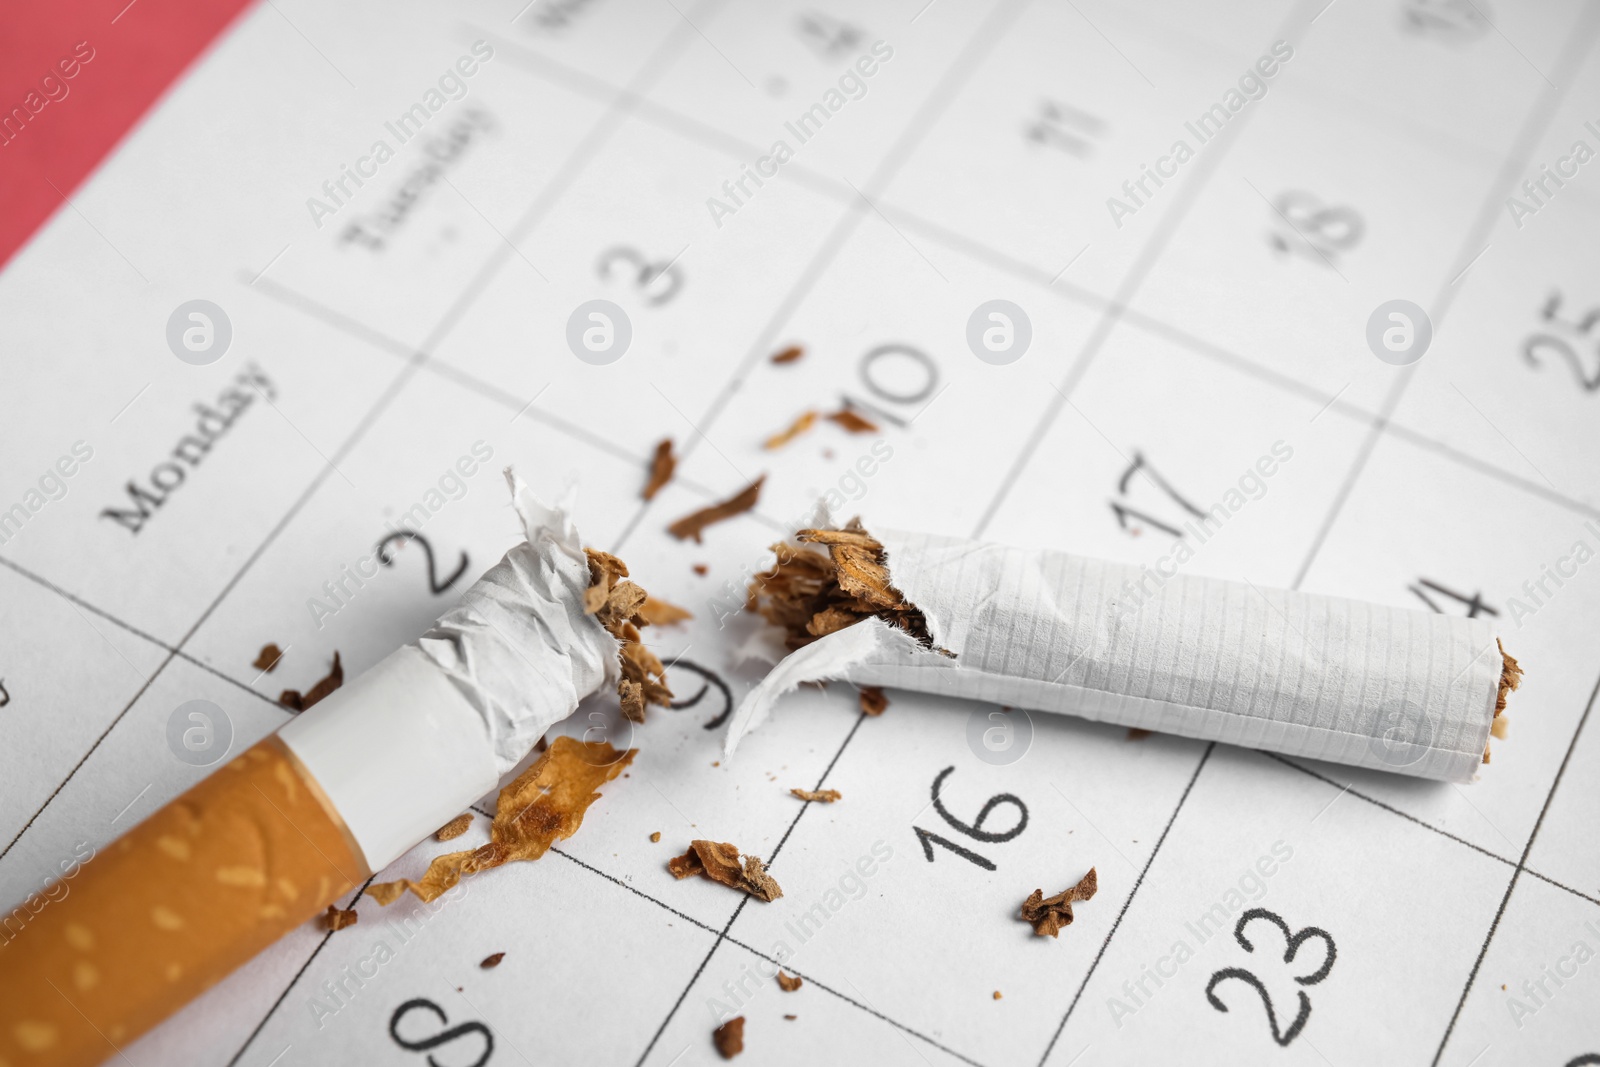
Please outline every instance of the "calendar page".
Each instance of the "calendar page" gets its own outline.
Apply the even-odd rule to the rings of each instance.
[[[1586,726],[1600,681],[1600,438],[1593,418],[1600,391],[1600,7],[1584,0],[1274,0],[1120,3],[1103,0],[479,0],[337,4],[268,0],[245,11],[0,272],[6,379],[0,393],[0,904],[22,918],[121,834],[296,714],[279,694],[312,689],[337,660],[351,678],[418,636],[522,536],[500,470],[510,466],[545,501],[571,496],[584,542],[624,558],[637,582],[693,617],[646,632],[676,698],[635,726],[597,695],[554,732],[638,749],[574,835],[542,858],[475,875],[432,904],[351,894],[356,926],[299,928],[112,1059],[126,1064],[677,1065],[722,1062],[715,1030],[742,1017],[744,1060],[764,1064],[1600,1064],[1600,727]],[[801,687],[725,759],[730,710],[768,671],[766,625],[745,610],[746,585],[821,500],[842,520],[1159,567],[1182,545],[1184,572],[1490,620],[1527,673],[1475,782],[1456,785],[893,689],[880,713],[846,682]],[[761,857],[783,894],[769,902],[667,868],[697,838]],[[1099,889],[1050,937],[1019,917],[1026,898],[1072,888],[1093,869]],[[457,843],[424,842],[375,879],[419,878],[432,856],[488,841],[491,793]],[[667,526],[760,480],[756,506],[682,540]],[[651,500],[641,494],[664,438],[678,468]],[[131,5],[91,43],[103,55],[142,14]],[[204,751],[175,741],[196,706],[207,715]]]

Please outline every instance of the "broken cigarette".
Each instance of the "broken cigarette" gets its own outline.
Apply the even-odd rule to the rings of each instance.
[[[59,1067],[100,1063],[293,928],[306,922],[459,815],[517,765],[551,725],[569,715],[585,695],[619,683],[622,641],[585,607],[592,569],[566,511],[545,506],[506,471],[527,540],[515,547],[418,641],[405,646],[232,760],[107,848],[75,876],[69,893],[54,901],[0,948],[0,1064]]]
[[[777,698],[803,681],[834,679],[954,696],[1435,779],[1469,781],[1486,757],[1491,728],[1522,671],[1501,649],[1489,622],[1204,577],[1174,574],[1047,551],[884,530],[869,532],[854,522],[844,529],[803,529],[794,543],[774,546],[777,562],[751,584],[749,607],[784,629],[790,651],[744,699],[729,722],[724,751],[730,757],[742,736],[765,720]]]

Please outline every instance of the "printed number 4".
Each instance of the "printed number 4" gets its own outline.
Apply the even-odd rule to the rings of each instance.
[[[945,780],[955,769],[953,764],[940,772],[933,781],[931,793],[933,806],[940,816],[955,830],[977,841],[996,843],[1008,841],[1020,835],[1027,826],[1029,815],[1025,804],[1015,795],[1008,793],[997,794],[988,799],[970,824],[958,819],[950,813],[941,800],[940,792]],[[993,871],[997,866],[985,857],[953,841],[913,825],[927,861],[934,862],[933,844],[938,845],[984,869]],[[1008,830],[997,832],[985,830],[984,824],[994,809],[1004,804],[1014,805],[1018,813],[1016,824]]]

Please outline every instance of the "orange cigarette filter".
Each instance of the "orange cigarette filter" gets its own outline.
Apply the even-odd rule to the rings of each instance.
[[[73,1067],[101,1063],[296,926],[301,925],[371,876],[361,852],[326,795],[276,734],[256,744],[147,819],[84,866],[65,897],[47,904],[0,948],[0,1067]]]
[[[402,647],[218,770],[87,862],[53,899],[31,899],[21,929],[0,917],[0,1067],[74,1067],[103,1062],[290,930],[311,919],[492,790],[553,724],[570,714],[584,695],[617,684],[619,642],[585,606],[592,577],[580,537],[564,510],[543,505],[507,471],[526,536],[417,642]]]

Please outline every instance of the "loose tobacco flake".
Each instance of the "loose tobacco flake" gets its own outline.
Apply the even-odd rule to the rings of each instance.
[[[274,642],[263,645],[252,665],[255,669],[270,673],[276,668],[284,653]]]
[[[1022,904],[1019,917],[1033,925],[1035,935],[1057,937],[1061,928],[1074,922],[1072,903],[1090,900],[1097,891],[1098,885],[1096,868],[1091,868],[1076,885],[1046,899],[1040,889],[1035,889]]]
[[[791,795],[803,800],[826,803],[831,803],[840,800],[843,795],[837,790],[831,789],[811,790],[796,788],[790,790]]]
[[[713,1044],[723,1059],[731,1059],[743,1052],[743,1040],[745,1017],[739,1015],[713,1030]]]
[[[442,842],[451,840],[464,834],[471,824],[473,817],[471,812],[463,812],[448,823],[438,829],[434,835],[435,840]]]
[[[876,424],[863,417],[851,408],[846,407],[835,412],[829,413],[825,417],[852,434],[877,432],[879,428]]]
[[[753,509],[758,501],[766,475],[762,475],[745,488],[727,500],[696,511],[669,525],[667,529],[670,534],[680,540],[692,538],[699,544],[702,540],[702,532],[709,526]]]
[[[586,742],[559,735],[530,767],[500,791],[488,843],[479,848],[435,857],[420,881],[406,879],[370,885],[367,892],[381,905],[391,904],[408,890],[419,899],[429,903],[457,884],[462,877],[518,860],[538,860],[556,841],[570,838],[580,828],[585,811],[599,797],[598,786],[618,776],[632,761],[638,750],[632,749],[620,753],[607,742]]]
[[[741,862],[739,848],[729,843],[721,843],[703,839],[693,840],[687,852],[668,861],[668,870],[679,880],[694,876],[703,876],[726,886],[740,890],[768,903],[783,895],[781,887],[766,871],[761,860],[753,855],[746,855]]]
[[[649,477],[641,493],[643,500],[652,501],[660,489],[670,482],[675,471],[677,460],[673,453],[673,444],[671,438],[665,438],[657,444],[652,457]]]
[[[331,671],[304,694],[297,690],[283,690],[278,702],[298,712],[305,711],[342,686],[344,674],[339,653],[335,650]]]
[[[632,722],[644,722],[646,705],[670,706],[672,694],[665,681],[665,667],[656,655],[643,645],[638,628],[650,624],[643,611],[651,598],[637,583],[618,581],[629,574],[625,563],[613,555],[594,549],[586,549],[592,583],[585,593],[585,613],[594,615],[612,636],[618,639],[621,674],[618,690],[623,715]]]
[[[859,702],[862,713],[870,717],[874,717],[882,715],[889,705],[889,701],[882,688],[875,686],[862,686],[859,692]]]
[[[763,448],[767,450],[775,450],[781,448],[797,437],[811,429],[818,417],[817,411],[809,410],[804,412],[793,421],[789,426],[766,439],[763,444]]]
[[[807,529],[797,532],[795,543],[774,544],[775,563],[750,582],[746,607],[784,630],[786,645],[790,651],[873,616],[902,629],[929,648],[935,648],[924,615],[892,585],[883,546],[855,521],[840,529]],[[863,710],[870,714],[880,713],[883,707],[869,708],[864,699]],[[826,553],[813,550],[808,545],[824,546]]]
[[[639,608],[638,613],[649,625],[660,626],[673,625],[693,618],[693,614],[686,609],[659,598],[647,597]]]

